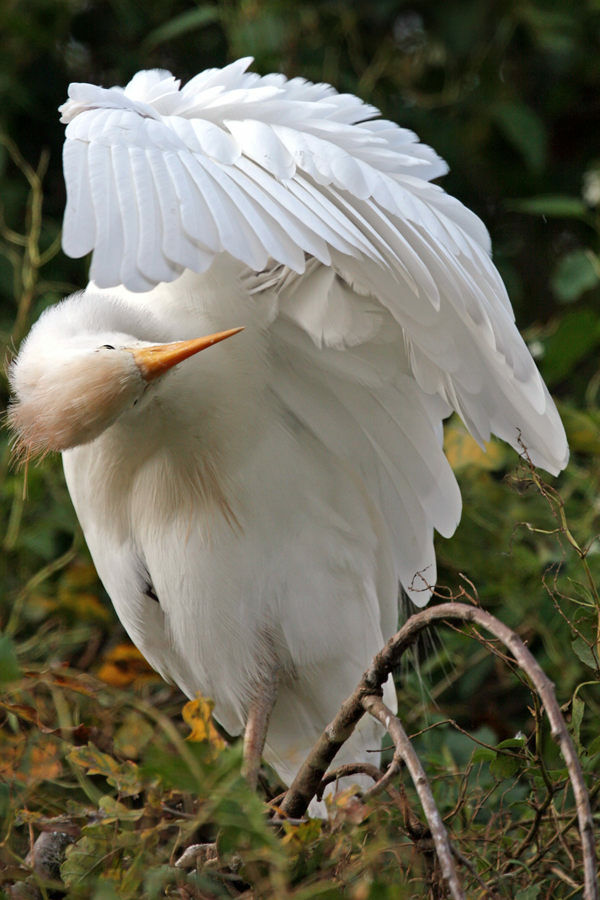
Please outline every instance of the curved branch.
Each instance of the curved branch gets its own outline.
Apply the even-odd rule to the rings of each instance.
[[[363,703],[368,696],[382,697],[382,687],[391,671],[397,667],[405,650],[413,644],[420,632],[439,620],[467,622],[482,627],[502,642],[510,651],[519,665],[529,677],[541,699],[550,722],[552,737],[559,746],[566,763],[574,794],[582,846],[585,887],[584,900],[598,900],[593,823],[588,795],[579,761],[555,696],[553,685],[517,634],[493,616],[480,608],[458,603],[450,602],[429,608],[411,616],[400,630],[376,656],[354,692],[342,705],[338,713],[322,734],[294,780],[281,805],[281,811],[288,816],[298,817],[304,814],[326,771],[341,746],[350,736],[365,711]]]
[[[366,763],[357,763],[345,764],[335,769],[328,772],[321,781],[316,796],[318,800],[322,799],[322,795],[326,787],[330,784],[337,781],[342,778],[362,774],[372,778],[375,784],[378,784],[384,776],[384,772],[376,766]]]

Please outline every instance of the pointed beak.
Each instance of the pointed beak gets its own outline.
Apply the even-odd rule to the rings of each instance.
[[[242,327],[212,334],[205,337],[190,340],[173,342],[165,344],[139,348],[128,348],[133,355],[135,361],[144,379],[150,381],[162,375],[174,366],[193,355],[205,349],[242,331]]]

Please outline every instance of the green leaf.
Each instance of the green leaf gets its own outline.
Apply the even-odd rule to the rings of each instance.
[[[536,900],[541,892],[541,887],[539,886],[532,885],[518,892],[515,896],[515,900]]]
[[[497,746],[497,750],[508,749],[521,749],[525,746],[526,742],[525,737],[521,736],[507,739],[501,742]]]
[[[91,834],[86,834],[66,849],[65,859],[60,867],[61,877],[67,887],[70,887],[85,879],[95,871],[98,865],[98,861],[110,856],[113,845],[113,836],[108,828],[103,833],[97,830]],[[103,899],[108,897],[112,898],[112,894],[101,894]],[[105,882],[106,887],[111,882]]]
[[[502,779],[509,778],[517,773],[521,766],[520,760],[514,757],[503,754],[498,754],[495,760],[490,763],[490,772],[496,777]]]
[[[0,683],[4,683],[18,680],[21,676],[21,670],[17,660],[16,651],[13,643],[11,639],[7,634],[0,636]]]
[[[600,344],[600,320],[597,313],[587,310],[578,310],[568,313],[563,317],[556,330],[545,342],[545,352],[543,360],[543,373],[546,381],[551,386],[567,377],[580,362]]]
[[[0,818],[4,818],[10,811],[10,807],[11,795],[9,785],[3,782],[0,782]]]
[[[171,788],[186,792],[199,794],[201,788],[195,775],[179,757],[158,747],[151,743],[145,749],[142,763],[140,769],[144,777],[149,780],[159,779],[164,787]],[[202,755],[203,745],[192,743],[190,751],[198,758],[198,762],[202,764]]]
[[[218,21],[220,17],[219,9],[215,6],[203,6],[198,8],[186,11],[171,19],[149,33],[142,43],[141,52],[146,53],[163,43],[182,36]]]
[[[551,286],[558,299],[564,303],[570,303],[576,301],[582,294],[596,286],[600,280],[600,259],[590,250],[584,250],[580,249],[567,254],[560,259],[551,278]]]
[[[577,637],[571,644],[573,651],[581,661],[595,671],[598,671],[598,662],[590,646],[581,637]]]
[[[97,886],[93,896],[93,900],[120,900],[120,894],[118,893],[116,888],[111,881],[104,880]]]
[[[491,762],[497,758],[497,754],[494,750],[482,747],[478,747],[478,748],[474,750],[470,760],[474,763],[483,762]]]
[[[589,212],[584,202],[579,198],[566,195],[541,195],[536,197],[514,200],[507,203],[509,209],[522,213],[557,218],[585,218]]]
[[[166,896],[164,890],[167,885],[177,881],[177,877],[181,878],[181,871],[172,866],[166,865],[160,865],[149,869],[146,874],[144,881],[144,886],[145,894],[152,900],[157,900]]]
[[[491,111],[492,117],[499,129],[522,157],[529,168],[533,171],[538,172],[543,169],[546,160],[547,140],[546,130],[543,122],[531,108],[519,101],[501,101],[493,106]]]

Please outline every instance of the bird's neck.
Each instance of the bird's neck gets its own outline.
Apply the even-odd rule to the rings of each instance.
[[[86,498],[108,521],[124,514],[123,528],[131,517],[148,520],[149,510],[155,509],[162,522],[170,518],[182,520],[187,514],[213,520],[216,512],[234,528],[238,525],[238,497],[234,488],[244,462],[264,435],[269,400],[266,388],[269,367],[266,328],[270,314],[267,297],[262,305],[243,291],[235,273],[212,270],[207,276],[184,276],[172,285],[162,285],[149,294],[132,295],[122,290],[120,297],[135,306],[149,309],[164,322],[165,340],[186,339],[241,325],[246,329],[239,335],[184,362],[149,389],[142,403],[123,414],[118,421],[94,442],[66,454],[65,467],[76,506],[84,506],[75,497],[86,492]]]

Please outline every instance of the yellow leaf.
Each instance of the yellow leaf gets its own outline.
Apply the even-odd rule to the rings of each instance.
[[[330,811],[335,811],[336,816],[341,816],[355,824],[360,824],[369,813],[368,807],[356,796],[355,786],[351,786],[326,798],[326,803],[330,807]]]
[[[295,824],[285,821],[283,822],[284,836],[281,840],[283,844],[293,845],[297,848],[308,845],[319,839],[322,831],[323,820],[319,819],[309,819],[309,820]]]
[[[190,728],[191,732],[186,739],[195,742],[208,742],[215,752],[215,756],[227,745],[216,729],[212,719],[213,701],[198,694],[197,698],[186,703],[182,711],[183,719]]]
[[[453,471],[459,471],[464,468],[471,467],[489,470],[493,470],[503,467],[505,460],[504,448],[494,440],[485,444],[485,449],[482,449],[472,436],[467,432],[463,424],[456,420],[452,420],[445,428],[444,441],[444,450]]]
[[[44,780],[57,778],[61,775],[63,769],[61,759],[62,753],[59,743],[45,739],[44,743],[32,749],[30,760],[30,766],[28,774],[32,780]]]
[[[107,653],[97,674],[100,679],[111,686],[121,688],[140,680],[145,681],[159,677],[150,666],[138,649],[131,644],[122,643],[116,646]]]
[[[108,605],[98,598],[98,579],[94,568],[91,564],[76,559],[62,574],[60,579],[57,593],[58,605],[64,611],[72,614],[82,621],[91,620],[107,622],[112,620],[112,614]]]
[[[58,592],[58,600],[61,608],[66,611],[74,615],[78,620],[85,621],[93,620],[103,622],[107,622],[112,620],[112,614],[108,606],[104,603],[93,593],[84,591],[74,592],[61,588]]]
[[[72,591],[78,591],[85,588],[94,588],[98,581],[98,577],[94,565],[76,558],[64,571],[60,580],[62,587]]]

